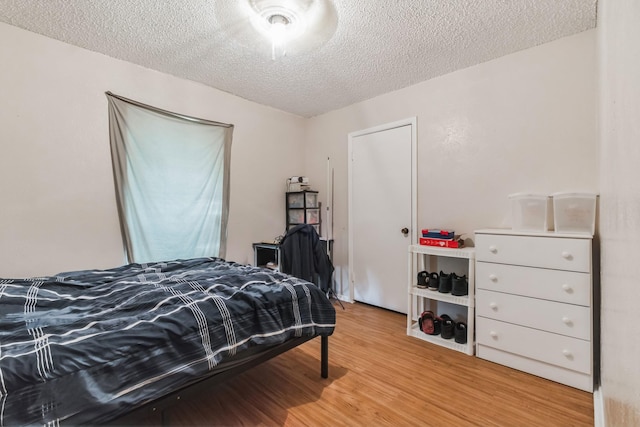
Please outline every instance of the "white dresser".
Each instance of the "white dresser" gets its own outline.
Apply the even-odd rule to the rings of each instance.
[[[594,337],[592,235],[585,234],[534,233],[509,230],[490,229],[476,231],[476,356],[592,393],[594,381]]]

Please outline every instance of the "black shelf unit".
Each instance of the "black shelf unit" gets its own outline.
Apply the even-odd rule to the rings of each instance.
[[[321,214],[320,203],[318,199],[318,192],[311,190],[302,190],[304,191],[286,192],[286,231],[299,224],[309,224],[314,226],[319,235],[321,231]]]

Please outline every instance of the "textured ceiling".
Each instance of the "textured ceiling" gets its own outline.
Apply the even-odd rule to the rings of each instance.
[[[250,21],[250,11],[290,0],[0,0],[0,21],[94,51],[213,87],[259,103],[305,117],[310,117],[424,81],[434,77],[595,27],[596,19],[596,0],[295,0],[294,5],[306,20],[307,32],[289,43],[287,56],[272,60],[270,45]]]

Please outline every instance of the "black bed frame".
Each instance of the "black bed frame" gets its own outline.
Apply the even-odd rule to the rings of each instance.
[[[251,368],[256,366],[304,343],[316,337],[302,337],[291,340],[260,353],[255,357],[246,362],[200,380],[155,400],[144,404],[121,417],[107,422],[104,424],[121,426],[138,424],[140,420],[158,418],[161,425],[168,425],[169,421],[166,410],[181,401],[198,395],[202,395],[202,391],[209,391],[213,388],[220,385]],[[321,378],[328,378],[328,336],[320,336],[321,342]],[[74,425],[73,417],[63,421]]]

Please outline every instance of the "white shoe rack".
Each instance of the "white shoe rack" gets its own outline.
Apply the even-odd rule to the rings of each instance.
[[[473,356],[474,352],[475,268],[475,248],[452,249],[420,245],[410,245],[408,251],[408,265],[409,271],[408,290],[407,335],[435,344],[468,354]],[[436,315],[449,314],[455,322],[464,321],[467,326],[467,342],[463,344],[456,343],[454,338],[445,339],[438,335],[429,335],[420,330],[418,323],[418,317],[426,310],[432,310]],[[459,276],[466,275],[468,280],[468,296],[456,296],[449,293],[441,293],[436,290],[422,289],[417,287],[417,274],[422,271],[439,273],[442,269],[444,273],[455,273]]]

